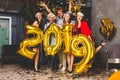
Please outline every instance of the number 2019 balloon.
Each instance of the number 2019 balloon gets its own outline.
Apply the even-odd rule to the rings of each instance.
[[[75,72],[78,73],[84,72],[86,69],[90,68],[94,57],[94,47],[91,40],[86,36],[82,34],[76,35],[73,36],[72,33],[72,25],[70,24],[63,25],[63,29],[61,29],[54,23],[52,23],[47,29],[43,35],[43,33],[40,29],[34,26],[27,25],[26,28],[27,30],[26,35],[30,34],[34,34],[35,36],[31,38],[23,38],[23,39],[20,43],[20,44],[19,48],[18,53],[23,56],[30,59],[34,59],[33,58],[35,54],[30,47],[33,47],[39,44],[43,41],[43,43],[44,51],[45,51],[47,55],[51,55],[54,56],[60,49],[61,51],[61,47],[63,47],[62,43],[64,43],[64,50],[62,50],[64,53],[69,54],[67,53],[72,53],[73,55],[78,57],[82,57],[82,60],[79,62],[75,64],[74,63],[75,68]],[[55,35],[54,36],[54,44],[52,45],[50,45],[51,34]]]

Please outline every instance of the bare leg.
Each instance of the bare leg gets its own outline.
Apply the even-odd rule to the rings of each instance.
[[[36,52],[34,63],[34,67],[36,71],[38,70],[38,66],[39,54],[39,49],[37,48],[35,48],[32,50]]]
[[[67,70],[70,71],[70,54],[67,54],[67,60],[68,66]]]
[[[62,63],[63,67],[62,65],[62,71],[65,71],[66,69],[66,54],[62,53]]]
[[[59,51],[58,55],[59,59],[59,68],[63,67],[62,66],[62,55]]]
[[[73,67],[74,57],[71,53],[70,55],[70,71],[72,71]]]

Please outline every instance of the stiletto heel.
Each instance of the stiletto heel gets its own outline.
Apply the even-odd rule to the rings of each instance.
[[[35,72],[41,72],[37,69],[34,69]]]

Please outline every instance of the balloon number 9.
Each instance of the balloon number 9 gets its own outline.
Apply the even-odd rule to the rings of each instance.
[[[72,54],[75,56],[80,57],[82,57],[82,60],[79,62],[75,64],[74,63],[75,68],[75,72],[78,73],[80,73],[86,71],[89,67],[90,69],[93,60],[94,54],[94,47],[91,41],[87,36],[81,34],[79,35],[75,35],[72,40],[71,46],[72,50]]]

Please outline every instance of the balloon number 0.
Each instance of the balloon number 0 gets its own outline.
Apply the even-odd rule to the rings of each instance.
[[[36,53],[32,51],[31,47],[37,46],[39,44],[43,42],[44,51],[45,51],[47,55],[51,55],[53,56],[58,53],[57,52],[61,50],[65,53],[67,53],[65,54],[71,53],[75,56],[80,57],[82,57],[82,60],[79,62],[75,64],[74,63],[75,68],[75,72],[78,73],[84,72],[86,69],[90,68],[94,57],[94,47],[91,40],[86,36],[82,34],[72,36],[72,25],[69,24],[63,25],[63,29],[62,30],[54,23],[52,23],[47,29],[43,35],[43,31],[38,28],[34,26],[27,25],[26,28],[27,30],[25,35],[33,34],[34,36],[31,38],[23,38],[23,39],[20,43],[19,50],[18,48],[18,53],[23,56],[30,59],[34,59],[33,58],[35,54]],[[51,35],[54,39],[54,42],[51,46]],[[64,47],[64,49],[60,49],[63,47]]]

